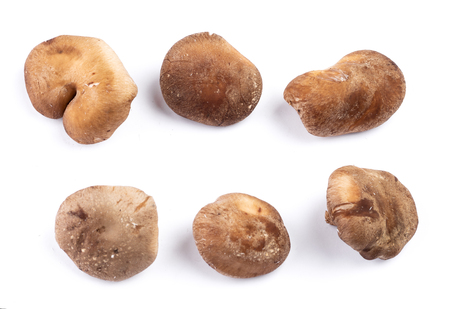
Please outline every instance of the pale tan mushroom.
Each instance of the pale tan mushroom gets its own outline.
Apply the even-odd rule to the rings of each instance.
[[[36,110],[46,117],[57,119],[63,117],[64,127],[69,136],[77,142],[83,144],[91,144],[100,142],[109,138],[128,116],[131,103],[137,94],[137,87],[119,59],[112,49],[102,40],[95,38],[63,35],[44,42],[36,46],[27,57],[24,70],[26,88],[31,101]]]
[[[393,175],[384,171],[361,168],[354,166],[345,166],[336,170],[330,175],[327,192],[327,210],[325,214],[326,222],[337,226],[339,237],[346,243],[361,254],[363,258],[370,260],[377,258],[384,259],[389,259],[398,255],[405,245],[415,234],[418,224],[418,216],[414,201],[408,189]]]
[[[153,263],[156,258],[158,250],[158,220],[156,206],[153,198],[142,191],[132,187],[110,186],[93,186],[78,191],[71,195],[62,203],[56,217],[55,233],[58,244],[74,262],[79,269],[94,277],[111,281],[120,281],[131,277],[141,272]]]
[[[252,63],[220,36],[216,34],[210,34],[205,32],[187,36],[176,43],[168,52],[162,64],[160,75],[160,85],[163,97],[168,106],[177,114],[188,119],[205,124],[215,126],[227,126],[241,121],[251,114],[259,101],[262,91],[262,78],[256,66]]]
[[[201,209],[196,216],[193,223],[193,233],[196,245],[200,254],[207,264],[221,274],[237,278],[248,278],[266,274],[278,268],[286,259],[290,251],[290,239],[281,217],[275,208],[269,204],[255,197],[245,194],[233,193],[221,196],[213,203],[209,204]]]

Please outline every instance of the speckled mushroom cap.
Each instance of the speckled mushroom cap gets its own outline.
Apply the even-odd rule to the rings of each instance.
[[[255,197],[240,193],[233,193],[221,196],[213,203],[209,204],[201,209],[196,216],[193,223],[193,233],[196,245],[200,254],[207,264],[221,274],[237,278],[248,278],[266,274],[278,268],[286,259],[290,250],[290,239],[281,217],[275,208],[269,204]]]
[[[297,77],[288,84],[284,92],[284,98],[298,113],[307,131],[313,135],[324,137],[366,131],[379,126],[388,120],[399,108],[405,96],[406,86],[403,74],[397,65],[390,59],[384,55],[375,51],[367,50],[353,52],[345,56],[334,65],[327,69],[308,72]]]
[[[376,258],[389,259],[398,255],[405,245],[415,234],[418,224],[418,216],[414,201],[408,189],[393,175],[384,171],[361,168],[354,166],[345,166],[336,170],[330,175],[327,192],[327,210],[325,214],[326,222],[337,226],[339,237],[346,243],[361,254],[365,259],[371,260]]]
[[[120,60],[113,50],[101,39],[77,36],[62,35],[37,45],[30,53],[26,59],[24,71],[26,88],[31,102],[37,111],[48,118],[63,118],[64,127],[68,135],[77,142],[83,144],[94,144],[108,139],[114,132],[128,117],[131,103],[137,94],[137,87]]]
[[[156,206],[152,197],[147,195],[142,191],[132,187],[110,186],[93,186],[78,191],[71,195],[62,203],[56,217],[56,224],[55,228],[56,240],[60,246],[74,262],[79,269],[94,277],[111,281],[121,281],[137,274],[151,265],[157,256],[158,246],[158,222]]]
[[[227,126],[238,122],[246,118],[254,109],[259,101],[262,91],[262,78],[256,66],[241,54],[219,35],[204,32],[191,35],[180,40],[169,50],[162,64],[160,75],[160,84],[163,97],[168,106],[177,114],[188,119],[205,124],[215,126]]]

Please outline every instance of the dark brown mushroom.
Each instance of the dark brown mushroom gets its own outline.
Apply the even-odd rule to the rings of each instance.
[[[193,233],[196,245],[200,254],[207,264],[221,274],[237,278],[248,278],[266,274],[278,268],[286,259],[290,250],[290,239],[281,217],[275,208],[269,204],[255,197],[239,193],[234,193],[221,196],[214,202],[202,208],[197,214],[193,223]]]
[[[384,259],[389,259],[398,255],[405,245],[415,234],[418,224],[418,217],[414,201],[408,189],[394,176],[388,172],[349,166],[344,166],[334,171],[329,178],[327,193],[327,209],[325,216],[327,223],[337,226],[339,237],[346,243],[361,254],[363,258],[370,260],[377,258]]]
[[[59,245],[73,261],[79,269],[94,277],[111,281],[120,281],[132,277],[145,269],[153,263],[156,258],[158,249],[158,222],[156,206],[152,197],[147,195],[142,191],[132,187],[110,186],[93,186],[78,191],[71,195],[62,203],[56,217],[56,224],[55,229],[56,239]]]
[[[227,126],[238,122],[246,118],[255,108],[260,98],[262,90],[262,81],[261,76],[255,65],[241,54],[219,35],[206,33],[198,33],[186,37],[177,42],[168,52],[162,64],[160,75],[160,85],[163,97],[168,106],[177,114],[188,119],[201,123],[214,126]]]
[[[395,63],[387,57],[377,52],[368,50],[363,50],[348,54],[333,66],[325,70],[311,71],[297,77],[289,83],[284,92],[284,98],[298,113],[307,131],[313,135],[322,137],[333,136],[365,131],[379,126],[385,122],[398,110],[404,99],[406,88],[405,80],[401,71]]]

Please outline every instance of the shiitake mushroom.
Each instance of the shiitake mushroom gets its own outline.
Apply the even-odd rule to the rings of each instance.
[[[152,197],[140,190],[132,187],[116,186],[93,186],[78,191],[67,197],[60,207],[56,216],[55,235],[58,244],[72,260],[80,270],[94,277],[110,281],[121,281],[140,273],[153,263],[156,258],[158,250],[158,217],[155,203]]]
[[[262,78],[256,66],[247,59],[225,40],[221,36],[204,32],[187,36],[173,45],[165,56],[160,73],[160,86],[163,97],[168,106],[178,115],[197,122],[213,126],[227,126],[241,121],[251,114],[259,101],[262,91]]]
[[[101,39],[89,37],[62,35],[39,44],[30,52],[25,62],[24,73],[26,88],[32,104],[37,111],[46,117],[56,119],[62,117],[65,130],[72,139],[81,144],[93,144],[107,140],[126,119],[129,113],[131,103],[137,94],[137,87],[120,60],[113,50]]]
[[[290,239],[281,217],[277,210],[268,203],[257,198],[243,193],[232,193],[221,196],[213,203],[207,205],[198,212],[193,223],[193,234],[198,251],[206,263],[221,274],[236,278],[250,278],[270,273],[279,267],[286,259],[290,251]]]
[[[397,256],[416,232],[418,224],[418,216],[414,200],[408,189],[393,175],[389,172],[351,166],[344,166],[334,171],[329,178],[327,193],[327,210],[325,214],[326,223],[337,226],[339,237],[352,248],[360,253],[363,258],[370,260],[378,258],[386,260]]]
[[[402,103],[406,92],[405,80],[402,72],[394,62],[383,54],[370,50],[360,50],[346,55],[334,65],[327,69],[307,72],[293,79],[287,86],[284,92],[284,98],[298,113],[306,129],[310,134],[321,137],[341,135],[369,130],[379,126],[387,121],[398,109]]]

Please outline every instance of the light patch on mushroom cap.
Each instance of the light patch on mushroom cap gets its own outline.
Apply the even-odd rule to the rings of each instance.
[[[217,201],[221,201],[222,199],[226,199],[228,203],[232,203],[240,210],[251,215],[256,216],[266,216],[270,215],[270,211],[274,211],[268,207],[261,207],[261,205],[266,206],[261,201],[251,196],[244,194],[236,194],[234,195],[227,195],[218,199]]]
[[[269,204],[252,196],[239,193],[233,193],[221,196],[213,203],[202,208],[195,217],[193,224],[193,233],[198,251],[207,264],[221,274],[238,278],[249,278],[269,273],[279,267],[288,256],[290,249],[290,241],[288,233],[278,212]]]
[[[147,195],[142,191],[132,187],[108,186],[93,186],[76,192],[68,197],[62,204],[56,216],[55,235],[59,245],[80,269],[90,275],[104,280],[119,281],[126,279],[142,271],[152,264],[156,258],[158,250],[158,222],[156,206],[152,197]]]
[[[137,87],[120,60],[111,48],[102,40],[95,38],[63,35],[44,42],[36,46],[27,57],[25,64],[24,73],[26,88],[31,101],[36,110],[46,117],[53,118],[63,118],[64,127],[69,136],[77,142],[83,144],[92,144],[107,140],[125,120],[129,114],[131,102],[137,94]]]
[[[414,201],[408,189],[394,176],[388,172],[361,168],[353,166],[345,166],[336,170],[330,175],[327,192],[327,210],[325,214],[326,222],[337,226],[339,237],[346,243],[361,254],[365,259],[389,259],[398,255],[405,245],[414,235],[418,225],[418,217]]]

